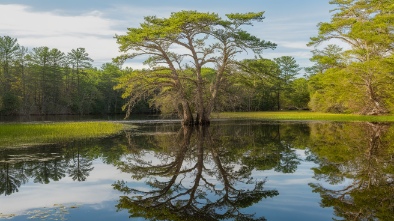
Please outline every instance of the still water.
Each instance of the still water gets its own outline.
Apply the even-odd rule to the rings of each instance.
[[[247,121],[217,121],[208,128],[181,128],[179,123],[150,123],[134,122],[139,128],[114,138],[88,142],[17,149],[0,149],[0,219],[21,220],[268,220],[394,220],[394,128],[388,124],[363,123],[279,122]]]

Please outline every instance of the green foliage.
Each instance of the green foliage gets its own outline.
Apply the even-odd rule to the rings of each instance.
[[[122,113],[121,107],[123,104],[120,91],[114,91],[113,87],[117,84],[114,79],[118,78],[124,74],[120,67],[114,64],[108,63],[103,65],[101,69],[96,69],[91,67],[92,60],[84,48],[73,49],[67,54],[55,48],[41,47],[36,47],[29,51],[26,47],[21,46],[17,43],[17,39],[6,36],[0,38],[0,114],[5,115],[28,115],[33,114],[38,115],[61,114],[101,114]]]
[[[0,101],[2,101],[0,112],[11,114],[17,112],[18,96],[14,94],[15,87],[16,81],[12,74],[12,70],[13,64],[16,60],[20,47],[18,43],[16,38],[12,38],[8,36],[0,36],[0,91],[1,97]]]
[[[244,60],[239,63],[239,70],[231,79],[239,92],[237,94],[241,96],[240,101],[239,106],[239,110],[255,111],[260,110],[273,110],[277,105],[275,84],[280,71],[279,66],[273,61],[269,59],[260,58],[258,59],[250,59]],[[241,90],[243,94],[239,93]]]
[[[326,112],[341,113],[348,113],[353,112],[359,108],[358,104],[362,103],[364,97],[354,96],[359,91],[359,87],[351,87],[351,80],[348,78],[353,76],[344,70],[336,69],[329,69],[323,74],[317,74],[312,76],[309,81],[309,88],[311,95],[311,99],[309,104],[310,108],[314,111]]]
[[[277,76],[275,76],[274,83],[274,90],[276,91],[277,97],[277,109],[280,110],[285,106],[285,107],[289,107],[290,103],[286,102],[287,98],[292,94],[291,82],[295,79],[295,77],[301,69],[294,58],[290,56],[283,56],[278,58],[274,58],[274,60],[277,64],[279,68],[279,71]]]
[[[123,94],[122,97],[129,100],[123,107],[123,109],[131,110],[139,101],[144,100],[149,100],[150,105],[162,108],[164,112],[172,112],[177,106],[173,103],[177,100],[170,101],[174,98],[174,83],[170,80],[171,72],[165,69],[160,69],[156,70],[142,70],[130,71],[117,79],[118,84],[113,88],[119,90],[123,90]],[[161,89],[160,91],[158,88],[158,84]],[[130,111],[127,111],[128,115],[130,114]]]
[[[347,113],[359,113],[363,114],[370,113],[374,113],[375,102],[379,102],[381,106],[383,106],[389,110],[394,111],[392,102],[394,94],[392,93],[394,80],[390,70],[390,64],[386,61],[379,61],[375,60],[361,63],[353,63],[344,68],[329,68],[326,72],[317,74],[312,76],[309,81],[309,88],[311,95],[311,100],[309,104],[310,108],[315,111]],[[370,90],[375,97],[371,100],[370,93],[366,93],[366,90]]]
[[[218,98],[223,91],[223,86],[228,83],[227,78],[238,53],[244,51],[252,51],[259,54],[264,49],[275,48],[275,44],[261,40],[240,28],[246,25],[251,25],[255,21],[262,21],[264,13],[229,14],[227,20],[220,18],[216,13],[203,13],[195,11],[182,11],[173,13],[167,18],[158,18],[154,16],[145,17],[139,28],[129,28],[127,34],[116,37],[122,55],[114,60],[118,62],[123,62],[127,59],[139,56],[149,56],[145,62],[151,67],[147,70],[132,71],[126,78],[121,78],[119,84],[116,88],[125,90],[124,97],[130,98],[125,108],[130,112],[135,103],[148,96],[156,106],[162,106],[166,109],[176,112],[181,116],[184,124],[194,124],[192,112],[196,112],[196,124],[209,124],[210,113],[216,105]],[[164,107],[163,99],[168,101],[172,99],[169,106]],[[184,49],[185,52],[179,53],[179,49]]]
[[[307,72],[312,75],[318,73],[323,73],[327,70],[331,68],[343,67],[345,64],[344,65],[345,59],[343,53],[342,48],[336,45],[330,44],[322,50],[320,50],[316,49],[312,51],[313,56],[310,60],[313,62],[315,62],[314,66],[307,68],[306,71]]]
[[[264,12],[260,12],[254,13],[255,12],[251,12],[247,13],[243,13],[245,14],[238,13],[226,14],[226,17],[230,19],[232,21],[236,21],[241,24],[248,23],[248,24],[252,24],[251,21],[263,21],[264,17]]]
[[[321,75],[330,75],[314,77],[311,94],[311,108],[315,110],[324,111],[331,111],[360,113],[370,115],[379,114],[383,114],[394,111],[392,103],[393,92],[392,87],[394,80],[392,74],[392,66],[388,65],[393,54],[394,44],[394,34],[392,30],[394,22],[394,16],[390,11],[393,7],[392,1],[377,1],[353,0],[349,1],[333,0],[329,3],[337,5],[336,13],[333,16],[331,22],[319,23],[319,36],[311,38],[310,45],[318,45],[323,42],[333,39],[337,39],[347,43],[350,49],[343,51],[337,46],[330,45],[322,51],[317,50],[313,51],[314,56],[310,59],[318,64],[308,70],[316,72],[314,74]]]
[[[91,112],[96,113],[108,114],[113,113],[122,113],[121,107],[123,104],[123,100],[121,97],[121,92],[113,89],[116,84],[117,84],[116,79],[120,77],[125,74],[125,71],[121,70],[120,67],[112,63],[106,63],[102,65],[101,70],[93,69],[88,70],[87,73],[90,79],[94,80],[93,84],[95,87],[95,95],[92,100],[93,101],[91,107],[92,108]]]
[[[14,114],[18,113],[18,109],[21,102],[21,101],[20,97],[16,96],[16,95],[9,92],[4,94],[0,100],[2,103],[3,108],[0,109],[0,114]]]
[[[274,57],[274,61],[278,64],[280,72],[280,74],[279,78],[285,85],[290,83],[295,77],[299,72],[301,69],[297,63],[296,62],[295,58],[290,56],[281,56],[283,57],[275,58]]]
[[[288,107],[294,107],[298,109],[306,109],[310,100],[310,96],[308,88],[308,83],[309,79],[301,78],[297,78],[290,83],[290,93],[287,94],[285,98],[286,98],[286,102]]]
[[[224,111],[228,110],[237,111],[247,111],[276,110],[281,108],[288,109],[299,109],[306,108],[309,100],[309,96],[307,84],[307,79],[296,80],[296,76],[300,70],[299,66],[293,57],[288,56],[284,56],[273,60],[260,57],[255,59],[246,59],[238,63],[232,74],[229,78],[229,86],[224,90],[227,90],[228,97],[221,97],[221,107],[217,110]]]

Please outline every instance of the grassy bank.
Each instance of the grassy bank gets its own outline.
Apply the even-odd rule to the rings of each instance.
[[[303,121],[307,120],[330,121],[355,121],[378,122],[394,122],[394,115],[376,116],[368,116],[352,114],[341,114],[323,113],[304,111],[280,111],[276,112],[225,112],[212,115],[215,118],[221,118],[244,119],[249,119],[272,120],[298,120]]]
[[[63,123],[30,123],[22,124],[24,123],[14,124],[0,124],[0,147],[30,146],[34,145],[56,143],[69,142],[75,140],[82,140],[109,136],[120,132],[125,127],[121,124],[108,122],[69,122]]]

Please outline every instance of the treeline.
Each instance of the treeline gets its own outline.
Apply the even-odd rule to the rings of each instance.
[[[334,38],[347,44],[345,49],[333,44],[323,47],[314,48],[311,60],[316,65],[305,69],[309,77],[297,78],[301,69],[292,56],[285,56],[271,60],[260,57],[248,60],[237,61],[235,51],[248,48],[255,50],[258,45],[260,49],[275,48],[275,44],[264,41],[240,31],[235,35],[233,30],[226,26],[214,31],[220,18],[215,14],[186,11],[175,13],[167,19],[148,20],[139,28],[134,28],[123,36],[117,36],[118,43],[125,54],[116,59],[121,61],[128,58],[127,50],[133,47],[137,50],[130,58],[140,55],[146,55],[146,50],[137,51],[141,46],[149,49],[151,56],[144,62],[152,67],[145,70],[120,69],[120,65],[112,63],[104,64],[100,69],[92,67],[92,60],[84,48],[78,48],[66,53],[54,48],[40,47],[29,50],[17,43],[17,39],[7,36],[0,37],[0,115],[95,114],[121,113],[124,103],[132,108],[133,112],[162,112],[173,113],[185,111],[209,115],[213,106],[213,111],[254,111],[300,109],[310,109],[314,111],[371,114],[385,114],[394,112],[394,35],[393,31],[394,17],[394,6],[391,0],[374,1],[345,1],[334,0],[329,3],[336,5],[337,9],[330,22],[318,23],[319,35],[311,38],[309,46],[318,46],[323,43],[331,43]],[[194,66],[181,61],[186,55],[163,50],[156,51],[155,44],[170,45],[187,45],[186,49],[194,48],[201,51],[196,54]],[[190,19],[194,14],[208,19],[212,29],[210,33],[200,29],[200,24],[192,19],[194,32],[208,34],[217,39],[217,44],[211,45],[198,35],[191,35],[186,19]],[[230,14],[228,22],[238,27],[238,22],[248,24],[245,19],[262,21],[262,13]],[[171,37],[167,38],[152,34],[151,28],[158,30]],[[196,37],[195,42],[181,42],[185,35]],[[173,31],[169,31],[168,26],[178,31],[176,39]],[[203,65],[210,63],[216,68]],[[226,45],[233,45],[231,51]],[[150,38],[140,37],[148,34]]]
[[[220,89],[214,111],[218,112],[223,111],[266,111],[289,110],[304,110],[308,109],[309,96],[308,83],[308,77],[299,77],[301,69],[294,58],[289,56],[285,56],[273,59],[274,60],[261,58],[241,61],[234,65],[226,72],[227,77]],[[123,97],[128,98],[129,94],[139,94],[140,98],[136,104],[131,104],[133,113],[139,112],[141,108],[141,104],[152,107],[164,114],[176,115],[177,113],[175,102],[176,96],[167,96],[167,89],[153,89],[152,93],[143,90],[159,82],[165,82],[162,76],[168,74],[169,70],[130,70],[118,79],[119,84],[115,88],[123,91]],[[202,72],[207,85],[212,85],[212,81],[213,77],[216,73],[214,69],[210,68],[203,68]],[[191,94],[195,89],[192,84],[185,84],[184,89],[187,94]],[[207,88],[204,94],[204,98],[210,96]],[[192,108],[192,112],[196,111]]]
[[[18,44],[17,39],[9,36],[2,36],[0,40],[0,115],[33,115],[76,114],[80,115],[93,114],[104,114],[123,113],[122,106],[126,103],[122,96],[124,89],[114,90],[114,86],[118,85],[122,79],[131,80],[126,76],[135,71],[128,68],[123,69],[114,63],[106,63],[100,68],[92,68],[92,60],[84,48],[73,49],[69,52],[65,53],[56,48],[38,47],[31,50]],[[301,70],[293,57],[285,56],[272,60],[262,58],[242,61],[232,69],[231,76],[226,83],[215,108],[216,111],[253,111],[287,109],[297,109],[306,108],[309,100],[309,94],[307,88],[307,78],[295,78]],[[146,113],[167,112],[172,113],[173,110],[166,110],[165,100],[160,103],[151,102],[152,97],[147,96],[133,107],[133,113]],[[208,67],[205,72],[211,72]]]
[[[121,96],[121,92],[113,90],[114,85],[116,84],[115,79],[121,76],[123,72],[118,66],[109,63],[102,66],[101,69],[92,68],[92,60],[84,48],[73,49],[69,52],[65,53],[55,48],[41,47],[34,48],[31,50],[18,44],[17,39],[8,36],[0,37],[0,114],[5,115],[38,115],[61,114],[99,114],[120,113],[123,102]]]
[[[260,111],[283,110],[295,110],[308,109],[309,96],[308,85],[308,77],[299,77],[301,69],[294,58],[290,56],[283,56],[278,58],[270,59],[261,58],[244,60],[237,63],[229,73],[229,77],[223,88],[224,92],[221,96],[217,105],[216,110],[223,111]]]

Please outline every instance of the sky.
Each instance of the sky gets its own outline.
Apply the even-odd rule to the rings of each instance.
[[[309,60],[313,47],[307,47],[310,37],[317,36],[317,23],[330,21],[331,15],[330,10],[334,8],[329,4],[329,0],[202,0],[66,0],[0,0],[0,36],[9,36],[17,39],[19,44],[30,49],[37,47],[46,46],[50,48],[56,48],[66,53],[74,49],[81,47],[85,48],[89,55],[94,60],[93,65],[100,68],[102,64],[109,62],[116,56],[120,55],[114,35],[124,35],[129,27],[138,27],[145,16],[169,17],[170,13],[185,10],[194,10],[202,12],[214,12],[223,17],[228,13],[240,13],[265,11],[265,17],[264,21],[248,29],[251,33],[262,39],[274,42],[278,45],[277,49],[264,51],[262,56],[270,59],[283,56],[293,56],[301,67],[307,67],[313,65]],[[142,67],[142,59],[134,59],[126,63],[133,68],[137,69]]]

